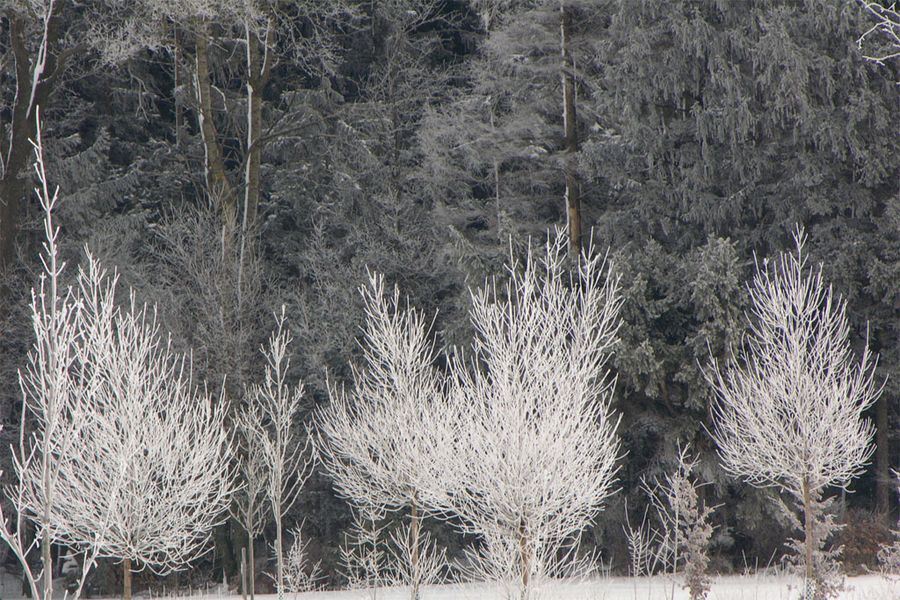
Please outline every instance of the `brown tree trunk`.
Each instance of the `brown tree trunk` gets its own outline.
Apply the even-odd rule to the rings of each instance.
[[[198,103],[198,122],[205,154],[205,181],[210,197],[221,203],[223,207],[224,227],[233,232],[236,221],[236,200],[234,192],[225,172],[223,153],[215,125],[212,103],[212,87],[209,69],[209,24],[203,20],[197,24],[195,45],[196,61],[195,85]]]
[[[419,590],[421,583],[421,575],[419,567],[419,548],[420,518],[418,511],[415,495],[411,504],[410,513],[411,522],[410,527],[410,535],[412,547],[411,550],[411,570],[412,574],[411,591],[411,600],[419,600]]]
[[[527,534],[524,519],[520,520],[518,535],[519,541],[521,576],[521,600],[527,600],[530,582],[530,561]]]
[[[123,562],[123,600],[132,600],[132,579],[131,560],[126,558]]]
[[[896,483],[891,475],[889,445],[889,422],[888,399],[887,394],[883,394],[876,400],[875,407],[876,441],[875,465],[876,477],[876,503],[877,509],[886,524],[892,524],[891,511],[892,507],[891,498]]]
[[[565,194],[567,213],[570,253],[576,255],[580,253],[582,245],[582,227],[581,200],[578,188],[576,156],[578,149],[576,118],[574,63],[571,56],[570,39],[571,14],[566,8],[565,4],[560,2],[560,44],[562,61],[561,70],[563,97],[563,115],[565,139]]]

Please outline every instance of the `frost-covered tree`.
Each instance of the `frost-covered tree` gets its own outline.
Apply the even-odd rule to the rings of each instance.
[[[100,555],[123,560],[124,598],[131,598],[131,575],[134,564],[162,573],[180,568],[205,551],[213,528],[225,521],[234,485],[229,433],[225,425],[226,404],[193,384],[189,357],[176,353],[161,332],[153,309],[138,304],[133,291],[123,307],[116,300],[117,274],[108,274],[90,254],[87,267],[79,271],[78,290],[83,306],[79,316],[78,357],[91,386],[91,399],[72,417],[79,422],[78,436],[63,461],[59,479],[61,509],[52,522],[74,542],[97,546]],[[96,523],[106,523],[101,536],[96,536]]]
[[[59,228],[54,220],[58,202],[58,191],[51,193],[47,178],[41,140],[39,111],[36,106],[35,172],[40,186],[35,190],[44,214],[44,251],[41,257],[43,268],[38,288],[32,290],[31,323],[35,338],[26,366],[18,373],[23,402],[17,448],[11,452],[16,483],[5,490],[6,500],[16,513],[13,519],[4,513],[0,504],[0,536],[20,563],[32,598],[50,600],[53,596],[53,566],[51,542],[92,542],[103,537],[108,520],[105,515],[87,521],[59,503],[65,493],[65,464],[80,441],[81,421],[76,418],[92,401],[95,382],[86,375],[79,351],[82,301],[71,288],[63,288],[61,280],[66,266],[59,253]],[[98,555],[97,545],[87,546],[74,596],[77,600],[85,580]],[[29,552],[40,547],[42,568],[37,572],[28,560]],[[87,539],[73,539],[74,527],[92,527],[92,535]],[[29,522],[35,525],[35,535],[28,541],[26,529]],[[60,516],[67,521],[68,527],[59,527]],[[26,427],[34,419],[31,433],[27,433]]]
[[[251,600],[255,599],[255,540],[262,532],[267,521],[269,507],[266,496],[268,480],[265,459],[262,453],[254,447],[255,437],[253,429],[249,429],[238,420],[236,436],[238,440],[236,453],[238,457],[238,470],[241,486],[234,494],[231,514],[244,529],[247,535],[247,545],[249,557],[249,592]]]
[[[449,491],[437,501],[462,519],[466,531],[480,535],[486,544],[482,563],[489,575],[512,584],[518,597],[529,598],[554,564],[560,551],[575,543],[575,538],[597,513],[613,490],[620,448],[616,430],[618,422],[610,407],[613,382],[606,368],[619,326],[618,279],[607,266],[604,255],[585,253],[567,262],[565,235],[557,235],[540,253],[528,252],[523,264],[511,259],[505,282],[492,281],[472,293],[471,317],[476,333],[472,361],[452,361],[457,428],[452,445],[444,450],[447,467],[453,475]]]
[[[401,583],[410,586],[412,599],[417,598],[426,575],[428,558],[420,555],[423,545],[420,528],[422,515],[429,507],[425,500],[441,492],[444,463],[450,445],[448,424],[452,421],[445,398],[443,379],[435,367],[436,351],[430,335],[430,324],[424,314],[408,306],[403,309],[398,287],[386,297],[383,276],[371,272],[369,285],[361,288],[367,316],[363,344],[364,366],[352,368],[353,387],[349,393],[334,384],[329,387],[330,403],[317,414],[318,450],[339,494],[349,500],[357,511],[378,520],[388,511],[408,508],[410,512],[408,543],[395,545],[409,548],[403,570],[409,575]]]
[[[264,493],[276,526],[276,538],[274,546],[276,557],[276,589],[280,599],[285,592],[283,533],[282,519],[294,503],[312,471],[313,461],[309,449],[309,438],[302,438],[295,424],[304,394],[304,385],[299,380],[295,386],[290,386],[287,380],[291,362],[288,352],[293,338],[286,326],[285,307],[276,316],[276,327],[262,351],[266,362],[263,384],[248,386],[246,393],[247,405],[239,418],[239,425],[247,439],[247,453],[259,455],[264,481]]]
[[[857,0],[858,4],[870,17],[874,24],[859,37],[857,44],[864,53],[865,58],[880,65],[888,61],[895,61],[900,59],[900,12],[895,1],[888,6],[883,2],[877,2],[869,0]]]
[[[823,492],[827,486],[846,487],[863,469],[873,452],[874,426],[863,415],[881,393],[874,381],[874,359],[866,346],[859,363],[854,362],[844,301],[835,297],[831,288],[825,284],[821,270],[807,269],[806,236],[800,227],[794,233],[795,251],[759,265],[750,292],[752,305],[749,337],[727,366],[720,366],[714,358],[707,376],[716,393],[713,406],[714,436],[724,468],[731,474],[757,486],[776,486],[790,494],[802,510],[804,539],[800,559],[809,596],[818,599],[828,597],[831,591],[829,559],[824,547],[833,528],[823,510]]]

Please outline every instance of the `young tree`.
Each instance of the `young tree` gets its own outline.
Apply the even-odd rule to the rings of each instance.
[[[58,522],[62,514],[68,522],[92,527],[91,542],[104,536],[108,520],[105,515],[85,523],[59,503],[65,492],[65,462],[78,443],[82,422],[75,418],[91,402],[94,382],[84,376],[83,365],[79,360],[77,348],[81,335],[79,328],[81,300],[71,288],[63,289],[61,285],[65,264],[60,258],[58,243],[59,229],[54,219],[58,203],[58,190],[50,194],[45,167],[41,139],[39,110],[35,106],[35,172],[40,185],[35,191],[44,214],[44,252],[41,258],[43,269],[38,290],[32,290],[31,318],[35,339],[26,367],[18,375],[23,402],[17,448],[12,457],[17,484],[6,489],[6,498],[15,511],[14,521],[4,515],[0,504],[0,537],[8,546],[22,566],[25,580],[34,599],[52,600],[53,591],[51,542],[71,542],[71,529],[59,527]],[[78,598],[86,577],[98,555],[96,544],[87,547],[74,597]],[[29,553],[39,545],[41,554],[41,571],[35,572],[28,560]],[[37,531],[29,543],[26,538],[26,522],[34,523]],[[26,428],[29,418],[34,418],[34,430],[26,435]]]
[[[714,436],[725,470],[755,486],[777,486],[792,496],[802,509],[804,540],[801,563],[809,596],[821,600],[829,595],[828,566],[823,550],[830,533],[827,516],[822,513],[822,493],[827,486],[846,487],[861,471],[873,453],[873,425],[863,415],[881,393],[874,383],[875,361],[866,346],[859,363],[854,365],[845,303],[823,281],[821,269],[807,271],[806,237],[801,227],[794,232],[796,252],[759,265],[750,292],[753,319],[745,346],[722,368],[714,358],[707,376],[717,395],[713,404]]]
[[[230,515],[239,522],[246,532],[249,557],[249,591],[251,600],[255,599],[255,539],[261,534],[266,523],[268,505],[266,499],[268,477],[264,455],[254,447],[255,438],[253,429],[249,429],[239,420],[237,425],[238,449],[238,471],[242,486],[235,493]]]
[[[617,338],[619,306],[618,279],[607,267],[604,256],[584,252],[569,265],[566,258],[567,237],[558,234],[537,257],[530,250],[522,266],[513,259],[508,266],[508,280],[502,285],[495,281],[472,293],[471,318],[477,334],[471,366],[460,359],[453,362],[455,409],[459,412],[454,442],[445,453],[448,468],[453,475],[449,492],[436,501],[463,519],[467,531],[482,536],[486,545],[485,566],[497,579],[511,579],[519,597],[528,599],[552,567],[559,551],[566,548],[599,511],[604,501],[612,492],[620,446],[616,433],[618,422],[610,408],[614,383],[605,367]]]
[[[246,395],[248,404],[239,418],[239,427],[244,431],[248,441],[248,452],[261,456],[265,479],[265,495],[268,500],[276,526],[276,589],[280,598],[284,595],[283,517],[292,506],[312,471],[313,461],[309,451],[309,437],[302,441],[293,424],[305,393],[302,381],[291,388],[286,381],[291,362],[287,352],[293,339],[286,326],[285,310],[283,306],[281,313],[276,316],[276,327],[262,352],[266,360],[264,384],[247,386]]]
[[[92,401],[73,417],[82,423],[78,437],[64,462],[60,477],[61,513],[54,524],[68,533],[73,542],[98,545],[101,555],[123,560],[124,598],[131,599],[131,575],[133,562],[161,573],[181,568],[205,549],[213,528],[225,521],[233,487],[230,436],[225,427],[225,405],[192,383],[189,358],[174,352],[169,341],[162,337],[153,311],[137,304],[133,290],[124,308],[116,305],[117,275],[109,275],[90,254],[87,268],[79,271],[79,292],[84,304],[79,322],[81,340],[77,349],[92,384]],[[98,540],[94,538],[93,523],[108,521],[108,528]]]
[[[448,423],[452,421],[445,398],[443,380],[435,368],[436,353],[425,314],[408,306],[403,311],[398,288],[386,297],[383,276],[370,272],[369,286],[360,288],[367,316],[363,348],[365,368],[352,368],[353,388],[349,394],[334,385],[329,386],[330,403],[316,415],[317,450],[340,495],[348,499],[357,511],[378,520],[388,511],[409,508],[410,516],[408,543],[394,546],[407,547],[404,584],[409,585],[412,599],[418,598],[420,587],[426,579],[428,557],[422,557],[421,514],[428,506],[424,499],[440,494],[432,489],[442,486],[442,469],[450,443]]]

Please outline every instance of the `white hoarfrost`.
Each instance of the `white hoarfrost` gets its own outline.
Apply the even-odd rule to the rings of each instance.
[[[424,539],[420,529],[422,513],[429,508],[422,497],[433,497],[446,488],[445,468],[450,442],[452,416],[445,398],[443,379],[435,368],[436,352],[430,337],[430,323],[422,313],[408,306],[403,307],[396,287],[390,296],[385,294],[383,276],[370,273],[369,286],[361,288],[367,319],[363,343],[364,366],[352,368],[353,387],[350,393],[333,384],[329,385],[330,403],[317,414],[316,422],[318,451],[338,493],[353,504],[361,521],[378,520],[390,511],[409,508],[411,517],[408,529],[393,547],[401,553],[388,558],[406,575],[394,583],[410,585],[412,598],[416,596],[419,586],[431,581],[441,569],[434,567],[437,557],[429,540]]]
[[[548,574],[557,574],[571,568],[572,560],[559,561],[561,554],[574,559],[579,534],[594,518],[613,489],[620,447],[616,432],[618,421],[610,407],[614,383],[605,366],[618,336],[620,299],[617,278],[608,269],[604,256],[586,252],[570,261],[566,255],[565,236],[558,235],[540,254],[529,252],[523,265],[511,260],[505,282],[493,281],[472,293],[472,320],[476,333],[472,361],[452,361],[456,433],[451,444],[444,450],[446,468],[454,475],[447,494],[435,500],[464,521],[466,530],[482,537],[484,551],[475,561],[482,575],[507,582],[515,597],[532,597]]]
[[[294,424],[303,400],[304,388],[302,381],[291,387],[286,379],[290,368],[289,348],[293,339],[286,325],[285,311],[283,306],[281,313],[276,316],[276,328],[262,352],[266,362],[264,380],[261,385],[250,385],[246,390],[247,405],[239,417],[238,423],[246,442],[246,451],[251,461],[258,461],[255,465],[245,465],[245,469],[258,470],[253,476],[263,478],[263,489],[276,525],[275,553],[276,557],[276,588],[280,598],[285,591],[283,533],[282,519],[294,503],[311,473],[313,464],[308,437],[303,437]],[[250,485],[260,484],[254,481]]]
[[[834,297],[831,287],[825,284],[821,270],[808,270],[804,247],[806,236],[800,228],[794,234],[796,251],[760,265],[750,290],[753,307],[750,332],[743,347],[724,369],[715,361],[707,375],[717,395],[713,407],[714,435],[725,470],[756,486],[776,485],[791,494],[804,513],[805,543],[800,561],[805,567],[805,577],[816,599],[831,594],[829,559],[822,552],[831,528],[820,497],[827,486],[845,487],[860,473],[873,453],[873,425],[863,415],[881,393],[873,379],[875,360],[864,345],[859,363],[854,361],[845,301]]]

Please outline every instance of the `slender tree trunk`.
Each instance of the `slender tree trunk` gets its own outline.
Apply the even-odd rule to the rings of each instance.
[[[247,21],[245,25],[247,56],[247,104],[248,108],[247,121],[247,156],[245,162],[245,187],[242,226],[242,233],[245,237],[256,220],[260,191],[260,171],[261,157],[260,136],[262,121],[262,68],[257,35]]]
[[[421,574],[419,566],[420,558],[419,553],[420,517],[418,512],[417,501],[414,494],[410,510],[411,525],[410,523],[411,553],[411,569],[412,575],[411,596],[411,600],[418,600],[421,581]]]
[[[236,220],[236,201],[234,192],[225,172],[223,153],[215,125],[212,103],[212,87],[209,69],[209,24],[203,20],[197,24],[195,45],[196,61],[195,86],[198,99],[198,122],[205,154],[205,179],[207,190],[211,197],[222,203],[224,222],[227,231],[233,231]]]
[[[876,446],[875,460],[876,482],[876,503],[877,509],[885,523],[890,525],[892,521],[891,516],[891,497],[895,484],[890,472],[889,429],[888,394],[881,394],[875,404]]]
[[[809,488],[809,481],[807,477],[804,477],[801,484],[802,488],[802,497],[804,516],[804,539],[805,561],[805,589],[807,594],[809,594],[814,584],[814,571],[813,558],[815,543],[815,521],[813,512],[811,492]]]
[[[522,571],[521,576],[521,600],[526,600],[528,597],[530,582],[530,559],[527,536],[524,519],[520,520],[518,535],[519,539],[520,565]]]
[[[280,600],[284,597],[283,575],[283,556],[282,533],[282,525],[280,511],[276,513],[276,543],[277,575],[277,595]]]
[[[241,551],[241,563],[240,570],[241,586],[241,590],[242,600],[247,600],[247,557],[246,548],[242,546]]]
[[[123,560],[123,600],[132,600],[132,577],[131,560],[127,558]]]
[[[576,122],[575,81],[574,74],[575,66],[571,56],[570,45],[570,37],[571,15],[562,1],[560,7],[560,23],[561,73],[563,97],[563,115],[565,139],[565,191],[570,249],[571,254],[576,255],[581,252],[582,236],[582,221],[581,200],[578,188],[576,156],[578,145]]]
[[[183,54],[180,35],[177,26],[173,26],[174,58],[173,56],[174,94],[174,108],[175,126],[176,148],[181,149],[184,145],[184,108],[182,100],[182,92],[178,88],[183,84],[181,70],[182,56]]]
[[[248,532],[249,562],[249,586],[250,600],[255,600],[255,560],[254,541],[251,534]]]

